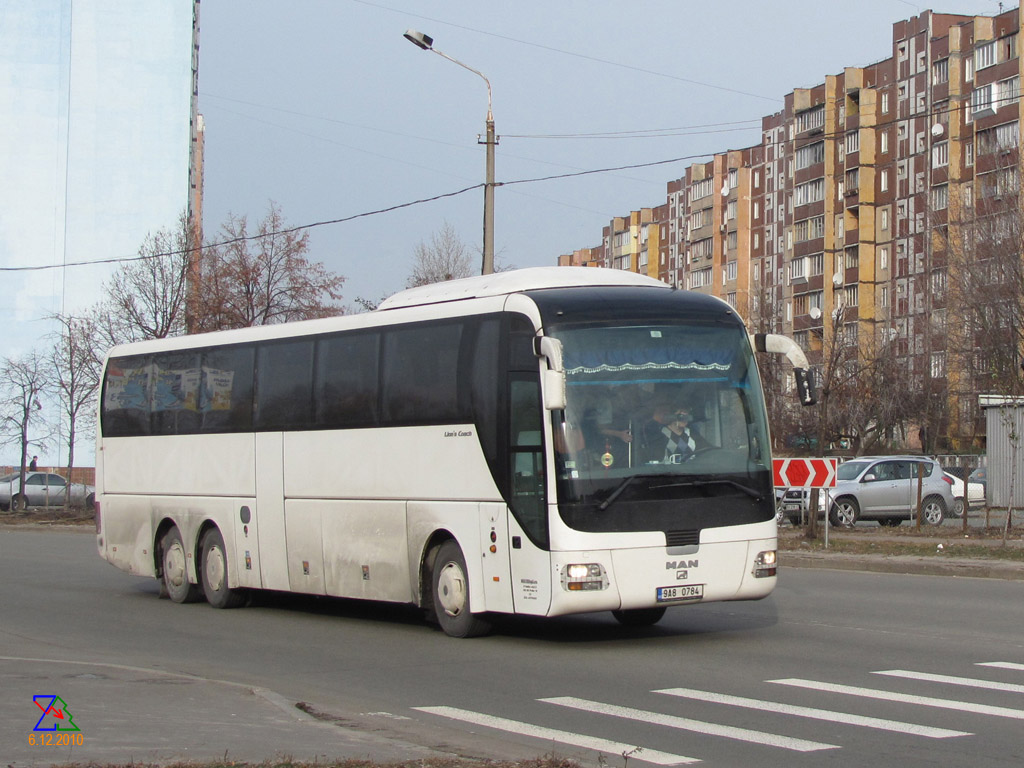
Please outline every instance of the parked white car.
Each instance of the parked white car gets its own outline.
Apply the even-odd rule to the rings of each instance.
[[[25,473],[25,492],[21,493],[19,472],[0,477],[0,510],[23,510],[29,507],[63,507],[69,484],[65,478],[55,473],[29,471]],[[70,483],[71,505],[85,507],[91,510],[95,505],[95,488],[89,484]]]
[[[945,476],[949,480],[954,498],[954,505],[952,511],[959,517],[963,515],[966,501],[966,507],[971,510],[985,505],[985,485],[967,480],[965,493],[965,481],[946,471]]]

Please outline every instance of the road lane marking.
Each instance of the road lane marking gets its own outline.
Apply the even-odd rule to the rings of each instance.
[[[937,708],[1024,720],[1024,710],[1016,709],[914,695],[807,680],[790,678],[788,679],[770,680],[766,682],[808,689],[856,696],[899,703],[906,703]]]
[[[808,752],[841,748],[837,745],[810,741],[730,726],[711,723],[685,718],[570,697],[543,698],[538,701],[590,712],[669,727],[687,731],[802,752]]]
[[[622,743],[544,727],[447,706],[413,707],[414,710],[449,718],[472,724],[512,733],[524,735],[618,756],[628,754],[630,759],[667,766],[699,763],[701,759],[652,750],[632,744]]]
[[[986,662],[984,663],[976,663],[977,666],[981,666],[1005,669],[1017,671],[1024,671],[1024,664],[1009,662]]]
[[[976,679],[903,670],[874,671],[873,674],[932,682],[952,684],[961,686],[1016,693],[1024,693],[1024,685],[998,682]]]
[[[656,693],[774,713],[889,731],[931,738],[949,738],[974,735],[967,732],[932,727],[915,724],[782,703],[715,693],[685,688],[672,688],[654,691]]]

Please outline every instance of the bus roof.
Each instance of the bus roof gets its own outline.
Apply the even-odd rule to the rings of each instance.
[[[381,302],[378,309],[385,310],[515,293],[530,290],[549,288],[597,286],[640,286],[670,288],[666,283],[650,277],[626,271],[602,268],[553,266],[528,268],[437,283],[404,290]]]

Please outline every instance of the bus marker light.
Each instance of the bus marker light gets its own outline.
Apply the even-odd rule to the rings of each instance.
[[[777,552],[774,550],[767,550],[759,553],[755,559],[755,568],[753,574],[755,578],[763,578],[776,576],[777,572]]]

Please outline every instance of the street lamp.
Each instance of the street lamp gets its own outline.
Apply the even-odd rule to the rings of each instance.
[[[403,34],[405,38],[421,49],[433,52],[481,77],[487,86],[488,102],[485,131],[486,161],[484,193],[483,248],[483,260],[481,274],[492,274],[494,270],[494,250],[493,246],[494,214],[494,148],[497,142],[492,111],[492,99],[490,82],[482,73],[433,47],[433,38],[420,32],[410,29]]]

